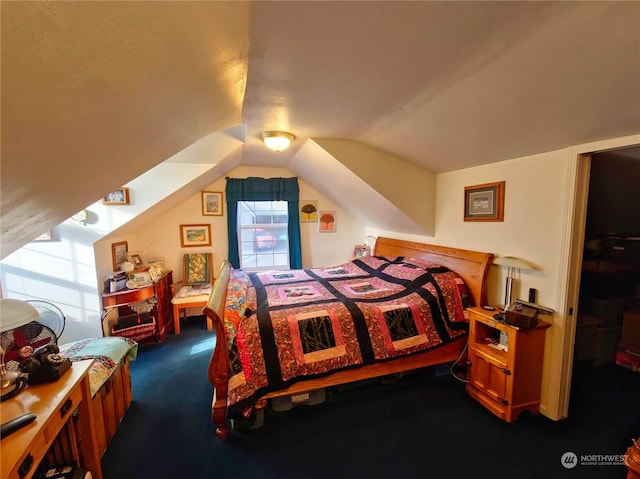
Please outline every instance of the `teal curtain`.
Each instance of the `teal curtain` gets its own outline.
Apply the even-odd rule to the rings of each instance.
[[[263,178],[252,177],[244,179],[227,178],[226,191],[228,234],[229,248],[228,259],[234,268],[240,268],[238,241],[238,234],[237,205],[239,201],[287,201],[288,207],[289,260],[291,269],[302,269],[300,224],[299,217],[299,187],[297,178]]]

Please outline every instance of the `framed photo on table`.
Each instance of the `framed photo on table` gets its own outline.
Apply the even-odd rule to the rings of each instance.
[[[504,221],[505,181],[498,182],[464,187],[464,221]]]
[[[181,246],[183,247],[211,246],[211,224],[180,224]]]

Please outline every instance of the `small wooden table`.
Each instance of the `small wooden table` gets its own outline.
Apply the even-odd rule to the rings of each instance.
[[[28,479],[33,477],[52,444],[56,443],[63,435],[69,443],[69,454],[77,465],[81,465],[92,474],[93,479],[102,479],[100,456],[98,448],[88,372],[93,360],[74,362],[69,370],[56,382],[30,386],[13,398],[3,402],[0,408],[0,421],[4,423],[19,416],[31,412],[37,416],[34,421],[2,439],[0,450],[1,479]],[[78,409],[77,422],[72,419],[72,414]]]
[[[182,310],[186,321],[187,311],[190,308],[203,308],[207,303],[211,291],[211,287],[203,290],[203,294],[188,296],[180,296],[182,290],[185,288],[189,289],[189,286],[183,286],[179,292],[172,298],[174,326],[174,335],[180,335],[180,314]],[[207,330],[211,331],[213,327],[211,318],[207,318]]]

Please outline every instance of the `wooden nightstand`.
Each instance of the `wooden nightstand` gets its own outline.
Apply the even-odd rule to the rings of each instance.
[[[467,393],[496,415],[508,422],[515,420],[521,412],[526,410],[536,415],[539,411],[545,335],[545,329],[551,325],[540,320],[535,328],[527,329],[517,327],[497,321],[492,317],[496,312],[486,311],[481,308],[469,308],[469,321],[468,382],[466,387]]]

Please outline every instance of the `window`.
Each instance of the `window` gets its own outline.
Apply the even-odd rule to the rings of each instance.
[[[260,178],[253,177],[244,179],[227,178],[226,195],[228,208],[227,223],[229,243],[228,260],[234,268],[242,268],[241,254],[243,245],[248,255],[254,255],[246,260],[247,267],[255,269],[276,268],[286,268],[287,263],[291,269],[302,269],[299,206],[299,188],[297,178]],[[270,249],[258,247],[258,252],[252,247],[258,228],[266,233],[257,232],[258,238],[270,232],[276,245]],[[288,261],[281,261],[279,254],[286,254],[288,250]],[[270,266],[264,264],[268,256],[272,256],[268,262],[274,265]],[[286,248],[280,251],[284,242]],[[249,266],[252,260],[255,267]],[[269,243],[266,239],[261,243]]]
[[[240,267],[246,270],[289,269],[288,205],[287,201],[238,201],[238,238],[240,257]]]

